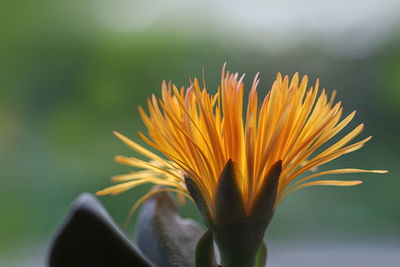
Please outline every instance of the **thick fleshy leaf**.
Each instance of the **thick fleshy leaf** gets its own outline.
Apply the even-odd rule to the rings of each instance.
[[[267,254],[267,248],[265,242],[262,242],[259,249],[257,254],[257,258],[255,267],[264,267],[266,266]]]
[[[246,217],[244,205],[242,195],[240,191],[239,187],[237,183],[237,179],[238,175],[241,175],[235,164],[232,160],[229,160],[223,170],[220,176],[216,191],[215,198],[215,223],[219,225],[232,224],[238,223],[243,221]]]
[[[185,176],[185,183],[188,190],[199,210],[202,216],[204,222],[207,227],[210,227],[212,223],[212,218],[210,213],[210,209],[202,194],[200,190],[194,181],[194,180],[189,177]]]
[[[121,232],[107,212],[95,197],[88,193],[83,193],[76,200],[69,215],[60,228],[53,241],[50,249],[49,262],[49,267],[68,267],[72,266],[79,267],[96,266],[100,267],[113,266],[138,266],[149,267],[154,266],[126,236]]]
[[[152,260],[157,267],[172,267],[172,266],[159,239],[155,224],[155,208],[157,203],[155,199],[150,199],[142,205],[137,224],[136,242],[138,246],[145,255]]]
[[[198,242],[196,248],[195,267],[218,267],[215,256],[214,249],[214,242],[211,230],[207,230],[201,237]]]
[[[175,204],[167,192],[161,192],[156,194],[148,201],[143,206],[139,218],[137,229],[137,243],[142,252],[154,262],[158,267],[181,266],[194,266],[196,244],[203,232],[198,223],[190,219],[182,219],[178,214],[177,209]]]

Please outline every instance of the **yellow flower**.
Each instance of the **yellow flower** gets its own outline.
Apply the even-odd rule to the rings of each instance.
[[[178,89],[174,84],[162,82],[162,95],[159,100],[154,94],[148,101],[148,116],[140,106],[139,111],[148,131],[149,139],[139,132],[140,137],[149,145],[169,159],[162,158],[119,133],[114,133],[127,145],[150,160],[147,161],[132,157],[116,156],[117,162],[141,169],[132,173],[116,176],[111,179],[120,183],[100,191],[97,195],[118,194],[140,185],[150,183],[163,186],[146,194],[136,203],[131,212],[142,202],[159,191],[172,191],[190,198],[185,182],[185,175],[194,181],[206,203],[210,214],[214,214],[216,190],[221,174],[228,161],[232,162],[235,169],[235,178],[242,197],[246,214],[250,213],[272,166],[278,162],[282,165],[276,194],[275,207],[289,194],[301,188],[318,185],[337,186],[349,186],[358,185],[362,181],[326,180],[310,180],[323,175],[354,173],[383,173],[387,171],[347,168],[316,172],[304,177],[304,173],[346,154],[361,148],[371,137],[349,144],[365,128],[362,123],[338,141],[321,149],[321,147],[337,135],[354,117],[355,111],[343,119],[341,102],[335,103],[335,90],[329,98],[324,88],[319,95],[319,81],[308,89],[308,77],[304,76],[300,81],[297,72],[290,81],[288,75],[283,78],[279,72],[271,89],[259,104],[257,88],[259,81],[257,74],[249,92],[247,105],[243,104],[244,92],[243,76],[226,72],[224,64],[220,85],[216,94],[208,94],[204,81],[202,87],[196,78],[188,89]],[[302,175],[302,179],[295,179]]]

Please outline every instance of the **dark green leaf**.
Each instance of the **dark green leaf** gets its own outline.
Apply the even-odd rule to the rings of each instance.
[[[176,206],[168,193],[162,192],[157,194],[151,199],[143,205],[138,224],[137,243],[142,250],[156,265],[161,267],[166,266],[194,266],[195,253],[195,249],[197,242],[202,234],[202,230],[198,223],[190,219],[183,219],[178,215]]]
[[[117,266],[127,266],[149,267],[153,266],[133,243],[130,242],[113,221],[107,212],[94,196],[88,193],[83,193],[77,199],[73,205],[72,210],[53,240],[49,257],[49,267],[68,267],[72,266],[79,267],[96,266],[100,267]]]

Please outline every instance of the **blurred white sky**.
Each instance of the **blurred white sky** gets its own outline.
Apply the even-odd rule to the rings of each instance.
[[[261,43],[266,49],[277,50],[284,49],[310,40],[319,45],[328,53],[333,53],[337,56],[346,56],[359,57],[369,53],[392,36],[400,33],[398,29],[400,25],[400,0],[337,0],[333,1],[313,0],[303,1],[289,0],[281,1],[277,0],[271,1],[193,1],[177,0],[160,2],[155,0],[140,0],[136,1],[122,0],[94,2],[96,15],[99,20],[112,30],[125,32],[142,31],[155,27],[171,27],[181,33],[209,33],[225,39],[233,38],[249,42]]]

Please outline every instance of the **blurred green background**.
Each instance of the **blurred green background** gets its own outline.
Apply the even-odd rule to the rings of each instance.
[[[363,255],[367,250],[356,250],[371,245],[374,251],[388,252],[394,259],[400,250],[400,141],[400,20],[398,16],[400,5],[395,1],[355,1],[350,5],[343,1],[322,4],[316,1],[298,3],[289,1],[277,2],[232,3],[225,1],[208,2],[104,1],[3,1],[0,11],[0,175],[0,266],[39,266],[45,262],[49,241],[67,213],[73,199],[82,191],[95,192],[111,184],[109,177],[131,170],[115,163],[112,156],[119,154],[128,155],[132,152],[111,134],[111,130],[117,130],[138,141],[137,131],[145,131],[137,110],[153,92],[159,95],[161,80],[171,80],[179,86],[189,84],[189,77],[200,76],[204,67],[207,86],[212,92],[217,87],[222,65],[225,61],[231,71],[247,74],[247,90],[255,74],[261,72],[260,91],[267,93],[277,72],[291,75],[296,72],[309,75],[313,84],[318,76],[322,87],[338,90],[338,99],[342,101],[346,114],[357,108],[356,118],[347,131],[363,121],[367,125],[361,137],[374,136],[366,147],[320,168],[347,167],[391,170],[387,175],[348,175],[343,178],[364,179],[362,186],[351,188],[318,188],[301,190],[287,198],[278,209],[267,234],[272,252],[276,247],[275,266],[286,266],[283,259],[295,254],[291,248],[304,248],[304,255],[319,247],[352,249]],[[121,226],[131,206],[149,187],[143,186],[116,197],[100,197],[101,202]],[[197,211],[190,202],[182,210],[182,215],[199,218]],[[133,237],[135,217],[127,231]]]

